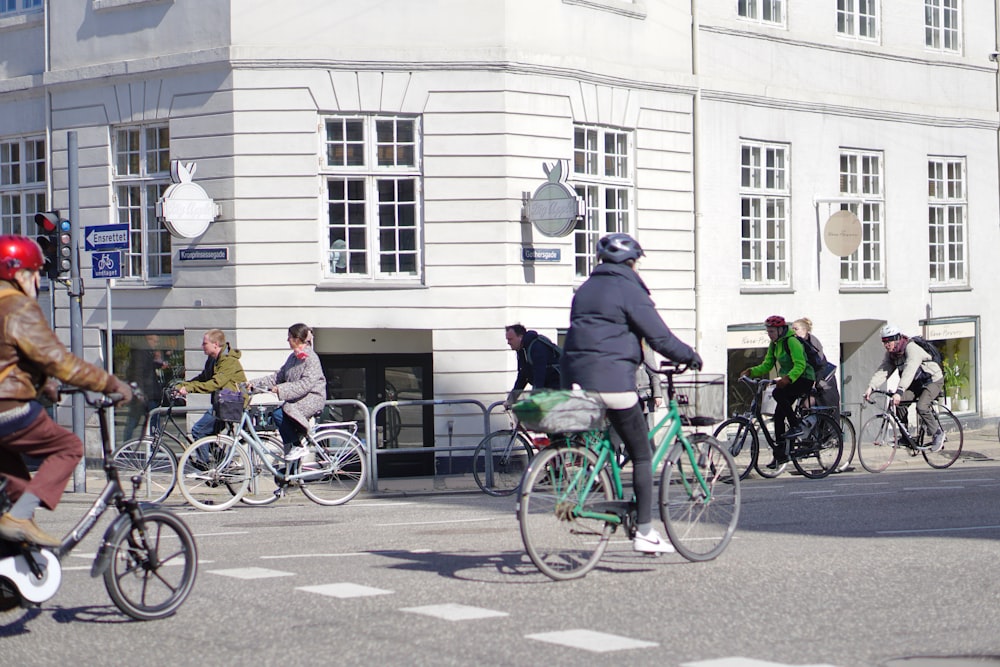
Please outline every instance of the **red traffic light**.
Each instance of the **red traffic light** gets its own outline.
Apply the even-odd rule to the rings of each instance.
[[[34,218],[36,224],[46,233],[51,233],[56,232],[59,227],[60,216],[58,211],[53,211],[49,212],[37,212]]]

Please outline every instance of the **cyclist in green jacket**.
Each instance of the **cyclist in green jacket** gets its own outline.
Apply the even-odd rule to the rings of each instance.
[[[202,372],[190,380],[177,385],[179,394],[184,397],[189,393],[212,393],[212,406],[196,423],[192,428],[192,435],[196,440],[216,433],[215,405],[218,392],[224,389],[239,391],[239,383],[246,383],[247,378],[240,362],[241,352],[237,350],[232,350],[226,341],[224,332],[218,329],[211,329],[203,335],[202,348],[208,357]]]
[[[787,462],[788,458],[786,442],[786,433],[794,434],[794,428],[798,422],[791,407],[795,400],[812,390],[815,378],[813,370],[807,361],[804,347],[782,316],[774,315],[766,319],[765,324],[770,343],[765,358],[761,364],[744,370],[741,374],[756,378],[767,376],[777,363],[779,376],[775,380],[773,395],[776,405],[774,416],[775,444],[773,448],[774,459],[768,467],[775,468]],[[786,421],[789,428],[786,432]]]

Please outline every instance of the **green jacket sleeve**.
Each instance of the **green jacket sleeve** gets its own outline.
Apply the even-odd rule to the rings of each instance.
[[[231,352],[226,355],[220,356],[216,363],[213,376],[207,380],[201,381],[190,381],[182,384],[190,393],[214,393],[225,388],[233,390],[239,390],[238,383],[246,383],[246,376],[239,359],[239,352]]]

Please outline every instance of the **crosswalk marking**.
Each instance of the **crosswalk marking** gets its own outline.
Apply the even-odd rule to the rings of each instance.
[[[737,656],[692,662],[682,663],[681,667],[835,667],[826,663],[820,664],[798,665],[790,665],[785,663],[781,663]]]
[[[369,596],[394,593],[393,591],[380,589],[346,582],[301,587],[297,587],[296,590],[324,595],[344,599],[349,598]]]
[[[238,568],[215,570],[208,570],[209,573],[232,577],[246,580],[290,576],[294,576],[294,573],[264,568],[254,567],[246,567],[242,568]]]
[[[567,630],[526,635],[527,638],[536,640],[599,653],[640,648],[658,647],[658,643],[634,639],[606,633],[583,629]]]
[[[503,612],[482,608],[452,603],[446,603],[419,607],[401,608],[400,611],[422,614],[450,621],[457,621],[508,616],[507,612]]]

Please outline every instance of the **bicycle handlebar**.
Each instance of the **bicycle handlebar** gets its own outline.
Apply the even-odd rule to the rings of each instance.
[[[88,404],[97,409],[105,409],[114,406],[123,400],[124,395],[116,392],[105,394],[84,389],[79,387],[67,385],[60,385],[58,388],[58,393],[60,397],[75,394],[82,394]],[[142,392],[135,383],[129,383],[133,390],[133,398],[140,400],[144,400],[144,396]]]

